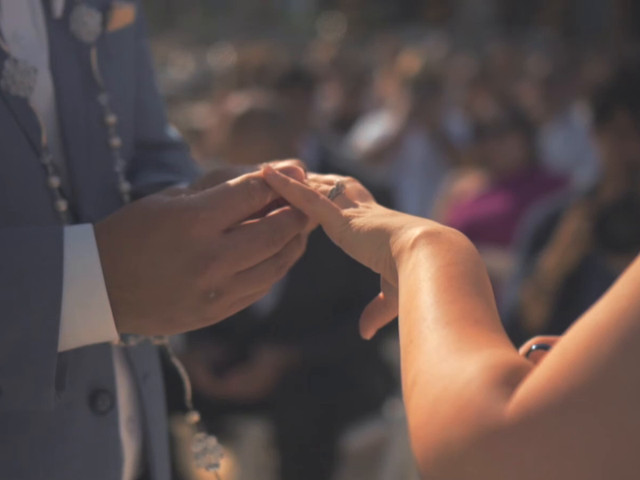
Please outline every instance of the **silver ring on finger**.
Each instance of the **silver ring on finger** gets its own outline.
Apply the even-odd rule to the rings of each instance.
[[[551,345],[543,343],[539,343],[531,346],[525,355],[525,358],[529,359],[530,357],[534,352],[543,351],[547,352],[551,350]]]
[[[333,201],[338,197],[344,193],[346,189],[346,185],[341,181],[337,181],[333,187],[329,192],[327,196],[329,200]]]

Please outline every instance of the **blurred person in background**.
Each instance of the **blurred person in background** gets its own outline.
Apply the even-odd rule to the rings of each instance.
[[[232,415],[261,415],[273,423],[280,474],[278,478],[284,480],[330,480],[337,463],[338,441],[350,425],[378,413],[384,401],[397,387],[380,353],[379,342],[362,343],[357,331],[357,320],[366,303],[379,287],[376,276],[336,248],[323,232],[315,231],[309,238],[306,254],[292,271],[263,299],[250,308],[232,317],[233,325],[222,325],[189,334],[183,359],[192,379],[196,403],[210,429],[231,442]],[[209,133],[215,135],[210,152],[217,169],[226,164],[247,166],[259,164],[272,155],[304,151],[317,171],[327,172],[340,171],[340,166],[321,147],[312,122],[315,83],[311,74],[296,68],[283,72],[272,91],[233,92],[223,101],[216,127]]]
[[[539,136],[537,145],[542,163],[551,171],[569,178],[574,188],[584,189],[589,187],[596,181],[599,171],[598,153],[590,134],[591,120],[588,107],[582,99],[576,96],[576,92],[580,93],[579,85],[580,73],[577,63],[563,58],[563,65],[558,65],[544,81],[541,87],[543,93],[540,105],[541,111]]]
[[[317,116],[317,94],[318,82],[314,73],[302,65],[294,64],[284,69],[275,79],[273,89],[277,102],[284,110],[294,137],[297,153],[296,158],[304,158],[308,168],[313,171],[322,161],[321,157],[325,154],[323,140],[320,134]]]
[[[197,144],[197,150],[200,163],[207,169],[223,169],[231,165],[249,170],[268,159],[296,157],[297,149],[297,138],[285,110],[278,102],[276,97],[266,89],[255,88],[250,90],[236,90],[225,95],[207,109],[210,118]]]
[[[391,188],[394,206],[401,211],[422,216],[428,216],[433,209],[440,185],[450,165],[449,155],[453,149],[447,125],[446,91],[441,73],[426,65],[419,52],[408,49],[398,57],[395,75],[396,87],[391,90],[390,98],[382,108],[363,117],[355,126],[348,139],[349,150],[357,162],[379,169]]]
[[[538,161],[535,145],[536,134],[535,127],[521,111],[508,107],[495,117],[479,121],[475,125],[476,144],[474,148],[476,170],[457,177],[443,194],[442,214],[444,223],[461,231],[483,252],[498,291],[501,283],[510,273],[512,262],[511,250],[520,224],[532,207],[545,198],[563,189],[567,185],[565,180],[548,172]]]
[[[507,295],[503,307],[507,329],[513,340],[519,342],[531,336],[541,334],[560,335],[607,290],[640,250],[640,229],[638,220],[640,213],[640,70],[636,64],[622,68],[609,80],[596,91],[591,103],[594,124],[593,137],[599,151],[602,172],[597,181],[588,191],[562,195],[537,209],[524,225],[518,270]]]
[[[637,477],[638,462],[636,442],[640,428],[637,407],[640,400],[640,380],[636,372],[640,356],[640,258],[636,259],[613,287],[559,340],[542,360],[535,355],[543,346],[535,338],[519,352],[504,332],[489,278],[478,251],[466,237],[452,228],[378,206],[369,192],[353,179],[331,175],[310,175],[306,181],[296,181],[266,166],[263,170],[265,180],[292,204],[320,223],[328,235],[349,254],[380,274],[382,289],[362,314],[360,324],[363,338],[372,339],[380,328],[399,315],[402,385],[408,428],[416,463],[423,477],[451,480],[537,479],[541,478],[598,480],[609,478],[629,480]]]
[[[335,144],[339,144],[350,131],[367,108],[369,89],[371,81],[369,68],[360,53],[353,48],[346,48],[334,47],[327,50],[337,50],[331,53],[327,52],[324,54],[328,57],[322,60],[323,69],[319,94],[319,100],[324,128]]]

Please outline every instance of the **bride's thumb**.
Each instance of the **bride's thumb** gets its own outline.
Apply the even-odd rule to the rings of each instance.
[[[369,340],[373,338],[378,331],[397,317],[398,313],[398,305],[397,298],[390,298],[384,292],[380,292],[365,308],[360,318],[360,334],[364,339]]]

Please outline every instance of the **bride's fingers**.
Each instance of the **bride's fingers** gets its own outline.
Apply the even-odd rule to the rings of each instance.
[[[345,180],[345,177],[339,175],[333,174],[320,174],[312,173],[308,175],[307,179],[310,183],[323,184],[332,187],[336,182]]]
[[[350,197],[354,192],[350,188],[350,182],[344,177],[333,175],[323,175],[322,178],[311,178],[307,179],[306,184],[326,197],[330,195],[331,191],[335,188],[339,181],[345,188],[344,192],[336,197],[331,201],[343,210],[357,207],[357,203]]]
[[[327,196],[335,184],[331,184],[322,182],[318,182],[313,180],[309,180],[306,182],[308,186],[321,193],[322,195]]]
[[[397,299],[382,292],[377,296],[367,305],[360,318],[360,334],[364,339],[369,340],[373,338],[378,331],[396,318],[398,314],[398,303]]]
[[[263,175],[266,182],[279,194],[292,205],[300,210],[307,215],[317,220],[326,227],[339,227],[344,220],[339,207],[320,192],[308,186],[278,172],[269,166],[263,167]]]

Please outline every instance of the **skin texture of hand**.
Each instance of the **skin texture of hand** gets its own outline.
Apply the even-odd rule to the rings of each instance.
[[[263,165],[223,165],[208,172],[190,186],[191,190],[204,190],[215,187],[225,182],[249,173],[253,173],[259,171],[264,165],[268,165],[275,169],[288,169],[294,167],[307,171],[306,166],[302,161],[295,159],[289,159],[270,162]]]
[[[348,254],[358,261],[381,275],[381,292],[366,308],[361,317],[360,324],[361,335],[367,339],[372,338],[378,330],[398,316],[398,278],[396,263],[428,229],[429,221],[424,219],[400,213],[383,207],[376,203],[372,195],[355,179],[333,175],[309,174],[306,184],[282,174],[269,167],[264,167],[263,173],[268,184],[291,204],[303,212],[312,219],[319,222],[329,237]],[[332,201],[326,197],[337,182],[342,182],[346,187],[344,193]]]
[[[214,324],[247,307],[266,294],[274,283],[281,279],[302,254],[306,246],[308,219],[300,212],[287,205],[265,213],[265,209],[276,201],[277,195],[263,180],[260,172],[245,175],[209,189],[171,189],[130,204],[96,225],[95,231],[108,293],[118,331],[122,333],[153,335],[175,334]],[[303,171],[297,167],[282,167],[285,173],[302,179]]]

